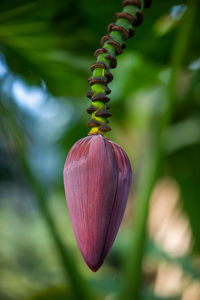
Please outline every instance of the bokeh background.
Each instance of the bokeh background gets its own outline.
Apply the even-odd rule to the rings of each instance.
[[[200,300],[200,76],[199,1],[154,0],[152,6],[144,12],[144,22],[136,31],[135,37],[127,42],[127,47],[122,55],[118,57],[118,67],[113,71],[114,79],[110,86],[112,90],[110,106],[113,115],[110,121],[112,131],[107,136],[123,147],[129,155],[134,171],[134,178],[125,216],[115,243],[105,263],[97,273],[92,273],[84,263],[77,247],[70,223],[64,194],[62,172],[67,153],[75,141],[87,135],[89,116],[85,111],[90,101],[84,96],[89,89],[87,79],[90,75],[89,66],[94,62],[93,53],[99,46],[100,38],[105,34],[107,25],[114,20],[114,13],[121,10],[120,1],[112,0],[34,0],[1,0],[0,5],[0,300],[75,299],[91,299],[196,300]]]

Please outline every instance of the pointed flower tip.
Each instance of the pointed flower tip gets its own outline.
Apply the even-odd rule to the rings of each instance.
[[[97,265],[93,265],[93,266],[89,264],[88,264],[86,260],[85,261],[90,270],[95,273],[99,270],[102,265],[104,261],[104,258],[103,261],[99,261]]]
[[[127,201],[132,179],[132,172],[130,163],[128,157],[122,148],[118,145],[100,135],[91,135],[76,142],[70,150],[65,163],[64,170],[64,182],[66,198],[70,217],[73,229],[79,248],[84,259],[91,270],[95,272],[101,267],[114,241],[123,217]]]
[[[97,268],[89,267],[92,272],[95,273],[97,272],[100,267]]]

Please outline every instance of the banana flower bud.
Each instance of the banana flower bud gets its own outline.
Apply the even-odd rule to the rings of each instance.
[[[85,261],[91,270],[96,272],[103,263],[114,241],[123,217],[127,201],[132,179],[132,172],[130,163],[127,155],[120,146],[99,134],[100,135],[91,135],[77,141],[70,150],[65,163],[64,170],[64,184],[66,197],[70,218],[79,249]]]

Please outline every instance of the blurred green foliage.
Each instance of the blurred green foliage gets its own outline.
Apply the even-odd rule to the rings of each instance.
[[[142,194],[137,192],[142,185],[143,195],[149,187],[149,195],[163,178],[170,178],[176,183],[179,193],[177,205],[187,222],[191,232],[190,243],[186,252],[182,255],[168,253],[163,244],[159,244],[151,235],[146,239],[143,231],[145,252],[140,254],[142,261],[142,281],[138,297],[145,300],[162,299],[198,300],[200,296],[187,296],[189,286],[200,286],[199,262],[200,258],[200,121],[200,59],[199,55],[200,43],[199,35],[200,21],[198,14],[200,6],[198,1],[180,1],[176,0],[162,1],[155,0],[150,8],[144,12],[144,22],[136,31],[135,37],[127,42],[127,47],[118,59],[118,67],[113,71],[114,79],[110,86],[112,90],[111,99],[111,110],[113,115],[110,122],[112,129],[109,137],[121,145],[127,152],[133,165],[135,177],[125,218],[113,248],[104,265],[96,274],[91,273],[84,264],[77,248],[69,220],[64,194],[62,179],[62,170],[67,153],[75,141],[86,135],[88,131],[86,124],[89,118],[85,111],[89,104],[85,96],[88,89],[89,65],[94,62],[93,53],[99,46],[99,40],[106,31],[107,24],[114,21],[114,13],[121,10],[120,1],[59,0],[37,0],[33,1],[15,0],[10,1],[2,0],[0,4],[0,300],[69,299],[77,298],[82,299],[116,299],[127,277],[123,265],[129,263],[130,258],[127,254],[132,237],[137,230],[131,223],[137,218],[134,213],[132,202],[134,195],[136,206]],[[164,262],[172,265],[181,271],[183,283],[177,293],[159,294],[158,287],[159,268]],[[197,13],[191,19],[191,27],[182,36],[182,42],[186,41],[185,54],[180,61],[173,61],[173,49],[177,49],[176,57],[182,56],[178,37],[186,15],[191,7]],[[160,146],[162,139],[163,153],[159,162],[156,176],[143,176],[144,164],[149,166],[149,171],[155,167],[156,153],[155,145]],[[170,114],[170,122],[161,135],[157,134],[170,97],[173,97],[174,103]],[[169,87],[173,72],[176,67],[173,95],[170,95]],[[137,249],[133,242],[131,252]],[[137,271],[135,277],[141,278]]]

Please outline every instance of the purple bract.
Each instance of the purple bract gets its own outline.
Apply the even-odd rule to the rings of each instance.
[[[70,150],[65,163],[64,170],[64,181],[65,191],[69,213],[73,229],[79,248],[86,263],[92,271],[97,271],[103,263],[114,241],[120,225],[125,210],[132,179],[132,172],[130,163],[128,157],[124,151],[120,146],[109,140],[101,135],[91,135],[76,142]]]

